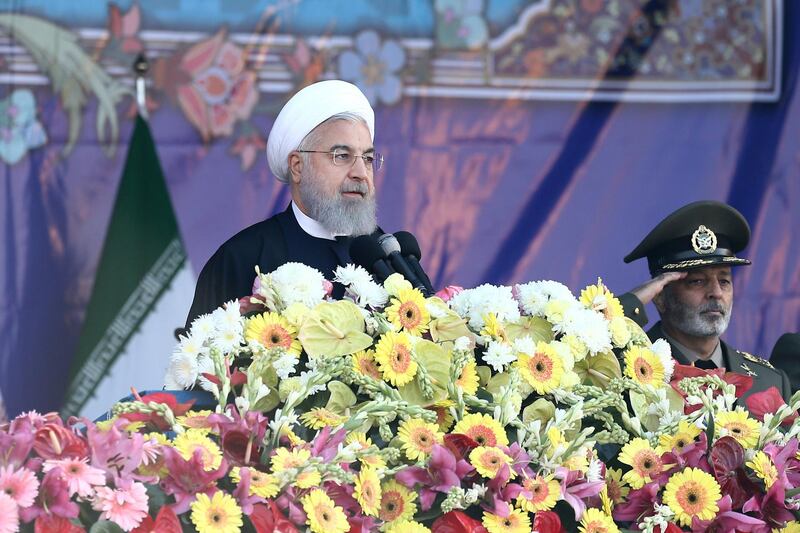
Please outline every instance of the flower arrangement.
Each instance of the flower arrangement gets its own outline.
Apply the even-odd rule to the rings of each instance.
[[[113,406],[113,417],[103,422],[26,413],[0,428],[0,533],[31,525],[45,531],[84,531],[93,523],[103,523],[103,531],[229,531],[342,533],[347,532],[616,532],[624,528],[649,532],[710,531],[799,531],[800,459],[795,416],[800,394],[787,406],[774,390],[750,396],[746,410],[735,400],[749,385],[747,377],[675,365],[665,341],[651,342],[600,280],[575,296],[560,282],[542,281],[507,287],[485,285],[467,290],[451,287],[428,299],[396,274],[379,285],[361,267],[339,267],[334,281],[346,287],[344,300],[330,300],[332,286],[318,271],[292,262],[268,274],[258,272],[252,294],[196,319],[171,356],[166,388],[205,390],[215,408],[202,411],[168,393],[146,394]]]

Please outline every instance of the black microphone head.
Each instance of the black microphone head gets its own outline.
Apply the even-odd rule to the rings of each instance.
[[[418,261],[421,260],[421,251],[417,240],[414,235],[406,231],[399,231],[394,233],[394,235],[398,242],[401,248],[401,254],[405,256],[414,256]]]
[[[401,247],[398,241],[394,235],[386,233],[378,237],[377,241],[384,252],[387,256],[392,253],[401,253]]]
[[[384,258],[385,254],[374,235],[362,235],[352,239],[349,250],[351,259],[357,264],[363,267],[369,271],[372,271],[375,262]]]

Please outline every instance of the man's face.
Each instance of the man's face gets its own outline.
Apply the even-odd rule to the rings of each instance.
[[[297,189],[301,207],[304,211],[334,234],[359,235],[371,233],[377,227],[373,169],[365,163],[362,157],[355,157],[352,164],[335,165],[331,153],[308,153],[306,160],[309,164],[304,164]],[[375,154],[368,127],[360,122],[338,120],[320,125],[314,132],[315,142],[306,149],[323,152],[346,151],[357,156]]]
[[[654,301],[664,323],[688,335],[696,337],[718,337],[723,334],[729,323],[733,299],[733,289],[731,268],[724,266],[708,266],[689,271],[686,277],[670,283]]]

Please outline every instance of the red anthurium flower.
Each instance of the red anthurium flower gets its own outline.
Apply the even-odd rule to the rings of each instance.
[[[431,526],[432,533],[486,533],[487,531],[480,521],[470,517],[461,511],[451,511],[438,518]]]
[[[772,386],[766,390],[754,393],[747,398],[745,402],[748,409],[754,417],[763,422],[764,415],[768,413],[773,414],[781,407],[787,404],[776,387]],[[797,417],[797,413],[793,413],[790,417],[785,418],[780,424],[790,426]]]
[[[444,437],[444,444],[453,454],[458,460],[463,459],[469,455],[470,451],[479,446],[478,443],[467,435],[455,433],[453,434],[446,434]]]
[[[713,446],[709,455],[709,460],[714,476],[720,485],[723,494],[731,496],[733,508],[740,508],[757,488],[755,484],[749,479],[743,469],[744,459],[744,448],[731,436],[726,436],[719,439]]]
[[[265,504],[257,504],[253,506],[253,512],[248,516],[257,533],[298,533],[297,529],[281,512],[274,501],[270,500]]]
[[[145,517],[141,524],[130,533],[182,533],[180,522],[173,510],[168,506],[163,506],[154,521],[149,515]]]
[[[562,525],[560,518],[556,512],[552,511],[541,511],[536,513],[533,521],[532,530],[541,533],[566,533],[566,531]]]
[[[36,519],[34,523],[34,533],[86,533],[85,529],[72,523],[71,521],[63,517],[47,514],[43,514]]]

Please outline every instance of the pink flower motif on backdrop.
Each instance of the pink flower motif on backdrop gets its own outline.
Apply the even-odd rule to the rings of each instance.
[[[258,155],[263,153],[266,146],[266,141],[256,131],[248,135],[243,135],[236,140],[231,149],[232,154],[240,156],[241,162],[241,169],[245,171],[250,169],[254,163]]]
[[[0,469],[0,494],[6,494],[20,507],[29,507],[34,503],[35,499],[38,494],[39,482],[34,473],[26,468],[22,468],[15,471],[11,465]]]
[[[228,136],[232,134],[235,121],[249,118],[258,97],[255,72],[245,70],[245,53],[241,48],[226,40],[226,31],[220,30],[217,34],[192,46],[181,58],[179,67],[191,80],[177,87],[177,99],[188,120],[196,127],[205,141],[213,137]]]

